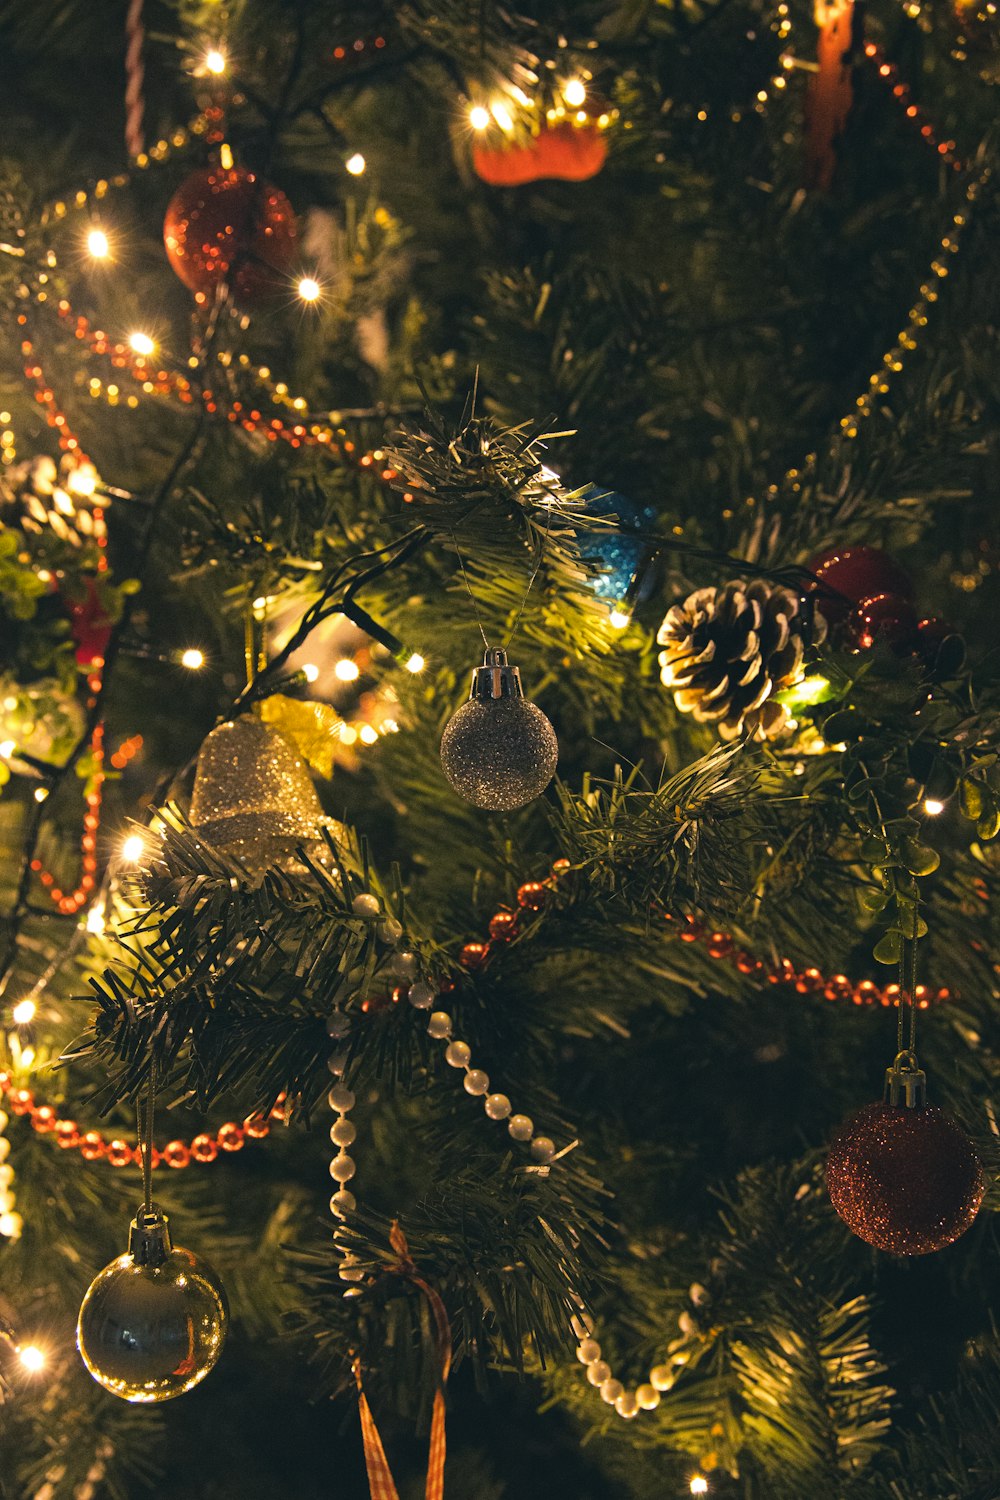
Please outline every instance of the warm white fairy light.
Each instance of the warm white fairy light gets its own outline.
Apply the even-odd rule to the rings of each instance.
[[[87,932],[96,935],[103,934],[106,928],[105,909],[103,903],[95,903],[88,911],[85,924]]]
[[[371,724],[364,724],[359,731],[359,736],[362,743],[369,746],[375,744],[379,736],[378,732]]]
[[[343,744],[349,746],[355,744],[358,738],[358,731],[351,725],[346,723],[341,725],[339,732],[339,736]]]
[[[631,616],[628,612],[616,607],[610,612],[610,623],[615,630],[622,630],[628,627],[631,622]]]
[[[9,739],[0,742],[0,758],[5,760],[14,754],[16,748],[16,744],[14,740]]]
[[[29,998],[16,1003],[12,1011],[12,1018],[15,1025],[24,1026],[29,1025],[36,1013],[36,1006],[34,1001]]]
[[[424,670],[426,663],[424,657],[418,653],[413,653],[408,659],[405,664],[406,670],[413,674],[416,674]]]
[[[92,465],[84,463],[75,468],[68,476],[66,482],[66,489],[71,493],[81,497],[88,497],[94,494],[97,488],[98,478],[96,471]]]
[[[148,356],[154,354],[156,347],[155,341],[147,334],[141,331],[135,331],[129,335],[128,342],[133,351],[142,356]]]
[[[101,260],[109,258],[110,254],[110,245],[107,235],[101,228],[93,227],[88,232],[86,239],[86,246],[88,254],[94,259]]]
[[[201,669],[205,663],[204,653],[199,648],[188,648],[183,651],[180,660],[182,666],[189,670],[196,671]]]
[[[301,667],[301,671],[307,682],[311,684],[316,682],[320,674],[318,666],[313,663],[306,663]]]
[[[945,803],[935,798],[926,798],[922,807],[927,815],[934,816],[940,815],[944,811]]]
[[[363,155],[359,152],[355,152],[345,161],[345,167],[348,173],[355,176],[360,176],[366,171],[366,161]]]
[[[135,863],[142,859],[145,848],[144,839],[138,834],[131,834],[123,841],[120,851],[120,856],[123,861],[130,863]]]
[[[505,133],[513,133],[514,123],[509,111],[501,100],[495,100],[490,107],[490,111],[495,121]]]
[[[36,1345],[26,1345],[19,1348],[18,1353],[20,1361],[24,1368],[31,1373],[37,1373],[45,1367],[46,1357],[43,1351]]]
[[[35,789],[34,796],[35,801],[40,803],[45,801],[49,794],[48,788],[44,787],[39,787]]]
[[[19,1239],[23,1228],[23,1221],[21,1215],[13,1211],[0,1212],[0,1236],[10,1239]]]
[[[225,54],[220,48],[212,47],[206,53],[203,60],[205,69],[210,73],[217,76],[223,74],[226,70],[228,61]]]
[[[334,665],[334,674],[341,681],[346,683],[357,680],[360,675],[360,670],[356,662],[350,658],[342,658]]]
[[[583,105],[587,96],[586,84],[580,79],[574,78],[567,81],[562,89],[562,95],[567,104],[575,108]]]
[[[479,131],[485,130],[488,126],[490,122],[490,115],[488,110],[481,105],[474,105],[469,112],[469,120],[470,124],[474,130]]]
[[[297,284],[297,291],[300,298],[307,303],[315,302],[321,296],[321,289],[319,284],[313,277],[303,276]]]
[[[690,1481],[689,1487],[691,1495],[704,1495],[708,1493],[709,1486],[708,1481],[704,1476],[699,1474],[692,1477]]]

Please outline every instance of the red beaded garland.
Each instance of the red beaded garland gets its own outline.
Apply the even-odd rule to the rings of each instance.
[[[489,952],[488,945],[477,942],[471,942],[464,945],[459,956],[459,960],[463,967],[471,970],[481,968],[487,959]]]
[[[535,881],[522,884],[517,891],[517,901],[519,906],[527,910],[536,912],[542,910],[546,902],[547,894],[546,888],[542,883]]]
[[[498,941],[508,941],[514,936],[517,926],[517,917],[515,913],[505,910],[499,910],[491,919],[489,925],[489,934],[491,939]]]

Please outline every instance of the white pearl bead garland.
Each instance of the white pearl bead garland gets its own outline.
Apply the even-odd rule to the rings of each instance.
[[[427,1030],[432,1039],[446,1041],[445,1058],[450,1067],[465,1069],[464,1088],[472,1097],[483,1097],[485,1114],[493,1121],[507,1121],[507,1129],[512,1140],[523,1144],[531,1143],[531,1155],[538,1164],[547,1165],[556,1155],[555,1143],[548,1137],[534,1137],[534,1122],[524,1114],[513,1114],[509,1096],[499,1092],[490,1093],[490,1079],[486,1071],[471,1066],[471,1049],[465,1042],[452,1038],[452,1017],[447,1011],[433,1011],[428,1020]],[[419,981],[410,988],[408,999],[419,1009],[429,1008],[435,994],[429,984]]]
[[[650,1372],[648,1381],[641,1383],[631,1391],[613,1375],[610,1365],[604,1358],[600,1343],[593,1335],[594,1327],[593,1319],[583,1309],[582,1299],[574,1294],[573,1299],[580,1310],[570,1318],[570,1328],[580,1341],[576,1349],[576,1358],[584,1366],[587,1381],[598,1390],[601,1398],[625,1420],[632,1420],[642,1412],[654,1411],[660,1403],[662,1393],[670,1390],[676,1381],[680,1368],[687,1363],[688,1354],[679,1349],[673,1356],[673,1363],[654,1366]]]
[[[23,1227],[22,1216],[15,1211],[15,1195],[11,1187],[14,1175],[13,1169],[7,1162],[11,1144],[4,1134],[9,1122],[9,1116],[0,1109],[0,1235],[12,1240],[20,1238]]]
[[[333,1084],[328,1093],[328,1104],[337,1116],[330,1129],[331,1142],[339,1149],[331,1160],[329,1169],[338,1189],[330,1198],[330,1213],[342,1222],[356,1207],[356,1198],[344,1185],[355,1177],[356,1164],[344,1148],[351,1145],[356,1137],[356,1127],[346,1117],[357,1101],[355,1095],[341,1080]],[[342,1254],[338,1275],[343,1282],[356,1283],[364,1280],[365,1272],[356,1256],[345,1250]],[[346,1058],[342,1051],[331,1056],[328,1065],[335,1078],[342,1079]],[[346,1034],[335,1021],[339,1013],[335,1012],[327,1028],[333,1035],[340,1036]],[[335,1244],[340,1245],[338,1228],[334,1233]],[[355,1289],[349,1287],[344,1296],[354,1295]]]

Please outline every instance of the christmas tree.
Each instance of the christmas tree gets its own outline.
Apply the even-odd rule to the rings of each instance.
[[[997,608],[996,20],[992,6],[819,0],[590,0],[568,5],[191,0],[166,5],[2,0],[0,479],[0,1357],[3,1495],[51,1500],[157,1495],[493,1497],[992,1500],[1000,1493],[996,1287],[996,843],[1000,822]]]

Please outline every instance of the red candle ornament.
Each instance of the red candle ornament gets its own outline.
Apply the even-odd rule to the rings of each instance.
[[[607,145],[603,133],[594,125],[575,125],[563,122],[552,126],[543,126],[538,135],[525,142],[511,141],[495,146],[478,144],[473,147],[472,158],[475,171],[486,183],[498,186],[513,186],[544,179],[582,181],[593,177],[602,169],[607,157]]]
[[[854,0],[816,0],[815,17],[819,32],[817,51],[818,68],[811,81],[807,106],[807,160],[810,185],[825,192],[830,186],[836,166],[835,145],[846,124],[853,98],[850,61],[854,15]]]

